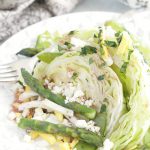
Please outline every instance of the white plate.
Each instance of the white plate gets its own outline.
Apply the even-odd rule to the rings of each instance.
[[[15,53],[22,49],[22,48],[34,46],[37,35],[47,30],[48,31],[52,33],[53,32],[58,31],[62,33],[62,32],[66,32],[72,30],[82,28],[88,28],[96,26],[99,26],[107,20],[117,18],[119,14],[114,13],[102,12],[87,12],[83,13],[77,13],[65,15],[48,19],[40,22],[29,27],[25,29],[13,36],[11,38],[1,45],[0,50],[1,55],[0,56],[0,64],[4,63],[5,62],[11,61],[16,57],[13,57]],[[8,114],[11,108],[10,106],[13,100],[13,94],[10,90],[10,85],[8,88],[8,85],[4,86],[4,83],[0,89],[0,150],[45,150],[49,149],[49,145],[44,141],[39,141],[28,143],[24,142],[23,139],[24,132],[16,126],[16,124],[8,120]]]

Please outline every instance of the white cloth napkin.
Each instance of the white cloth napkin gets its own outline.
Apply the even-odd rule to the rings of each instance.
[[[49,17],[66,13],[72,10],[80,0],[0,0],[0,43],[1,43],[7,39],[7,38],[25,27],[37,22],[43,19],[49,18]]]
[[[125,4],[131,7],[131,8],[135,8],[146,7],[150,7],[150,0],[118,0]]]

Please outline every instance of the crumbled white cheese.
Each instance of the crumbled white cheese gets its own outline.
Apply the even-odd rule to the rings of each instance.
[[[100,127],[96,126],[94,126],[95,122],[91,120],[92,121],[87,122],[87,126],[86,129],[90,131],[98,133],[100,131]]]
[[[60,86],[54,86],[52,92],[56,93],[54,94],[58,94],[62,93],[63,88]]]
[[[24,137],[24,141],[29,143],[30,141],[31,143],[31,136],[30,136],[26,134]]]
[[[80,86],[75,86],[71,83],[70,83],[65,87],[64,92],[65,93],[61,93],[65,96],[66,96],[65,104],[66,103],[77,101],[76,102],[78,101],[79,103],[81,99],[80,100],[77,98],[80,98],[84,96],[84,94],[82,90],[80,90],[82,89],[78,87]]]
[[[38,94],[32,91],[28,92],[22,92],[24,93],[20,94],[19,99],[19,101],[23,101],[34,96],[38,96]]]
[[[75,126],[81,128],[85,128],[87,130],[97,133],[99,133],[100,129],[100,127],[96,126],[95,127],[95,122],[91,120],[92,121],[87,122],[84,120],[78,120],[75,122]]]
[[[72,44],[76,47],[83,47],[88,44],[86,42],[74,37],[72,37],[71,40],[71,44]]]
[[[55,124],[59,124],[60,122],[54,114],[50,114],[45,121],[47,121]]]
[[[74,92],[76,89],[76,87],[72,84],[74,83],[69,83],[65,85],[64,86],[64,94],[63,92],[64,95],[69,97],[73,96]]]
[[[40,108],[36,108],[35,111],[33,118],[34,119],[41,120],[42,121],[46,120],[47,116],[47,114],[43,112],[44,111]]]
[[[22,118],[21,114],[20,116],[16,117],[16,123],[19,123],[21,118]]]
[[[45,79],[45,85],[48,85],[49,84],[49,80],[47,79]]]
[[[34,116],[39,116],[43,114],[43,110],[40,108],[36,108],[35,111]]]
[[[63,124],[67,126],[71,126],[71,123],[66,119],[64,119],[62,123]]]
[[[116,38],[115,37],[115,31],[109,26],[108,26],[105,31],[105,39],[107,40]]]
[[[78,120],[75,122],[75,126],[81,128],[86,128],[87,126],[87,122],[84,120]]]
[[[16,117],[16,113],[14,112],[10,112],[8,116],[8,117],[10,120],[14,120]]]
[[[72,78],[74,71],[68,71],[67,74],[68,77],[71,78]]]
[[[52,89],[55,85],[55,83],[53,82],[51,82],[47,84],[49,89]]]
[[[28,116],[30,112],[29,109],[24,109],[22,115],[24,117]]]
[[[76,98],[84,96],[84,94],[82,90],[77,90],[74,92],[74,96],[72,97]]]
[[[91,100],[86,100],[84,103],[85,105],[89,107],[92,106],[92,105],[94,101],[90,99]]]
[[[77,102],[81,104],[82,105],[86,105],[88,107],[92,106],[92,105],[94,101],[94,100],[89,99],[89,100],[85,98],[85,94],[84,93],[81,89],[80,85],[75,85],[72,83],[66,83],[68,84],[60,83],[59,85],[55,85],[55,83],[51,82],[48,83],[47,79],[46,81],[45,79],[45,84],[48,84],[48,88],[52,90],[52,92],[54,92],[56,94],[61,94],[66,97],[65,102],[66,104],[70,102]],[[73,72],[71,71],[72,72],[68,72],[70,77],[72,76]]]
[[[103,144],[104,146],[100,148],[97,149],[99,150],[111,150],[112,149],[114,144],[108,139],[106,139]]]

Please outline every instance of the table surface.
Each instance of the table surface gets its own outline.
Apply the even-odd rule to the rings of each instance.
[[[114,12],[123,13],[130,10],[131,9],[127,6],[119,2],[119,0],[82,0],[72,12],[76,12],[89,11],[105,11]]]

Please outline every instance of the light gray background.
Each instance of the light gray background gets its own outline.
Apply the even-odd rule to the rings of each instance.
[[[119,0],[82,0],[80,4],[72,11],[74,12],[89,11],[103,11],[118,12],[123,13],[130,10],[131,9],[127,6],[119,2]]]

